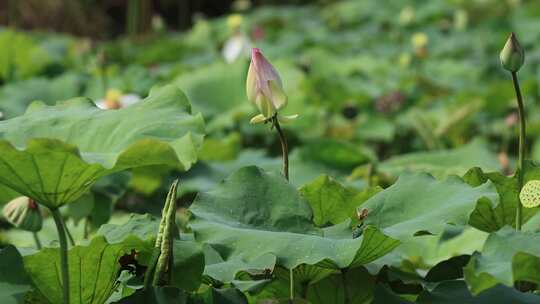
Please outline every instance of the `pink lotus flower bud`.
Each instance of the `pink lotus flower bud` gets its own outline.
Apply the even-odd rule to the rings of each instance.
[[[287,105],[287,97],[285,94],[280,76],[273,66],[266,59],[258,48],[252,48],[252,57],[248,72],[246,84],[246,91],[248,100],[254,104],[260,112],[262,114],[253,118],[251,122],[255,123],[262,122],[273,117],[281,109]]]

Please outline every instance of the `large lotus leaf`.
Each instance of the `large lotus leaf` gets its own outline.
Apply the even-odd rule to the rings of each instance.
[[[25,295],[31,288],[31,281],[24,269],[22,257],[15,247],[10,245],[0,251],[0,299],[3,304],[15,304],[24,302]]]
[[[469,168],[476,166],[483,168],[485,170],[498,170],[500,166],[495,155],[489,151],[485,142],[477,140],[458,148],[450,150],[431,151],[423,152],[415,152],[403,155],[395,156],[381,163],[379,169],[381,171],[392,175],[397,176],[406,171],[418,171],[427,172],[439,178],[443,178],[452,174],[462,175],[466,173]]]
[[[391,237],[404,241],[409,240],[415,236],[429,234],[440,234],[448,224],[455,225],[464,225],[468,223],[470,215],[475,208],[477,201],[482,198],[496,199],[497,195],[493,186],[489,182],[477,187],[472,187],[459,178],[454,176],[442,181],[437,180],[428,174],[416,174],[408,173],[400,176],[395,184],[374,196],[361,206],[369,211],[364,224],[373,225]]]
[[[514,281],[526,281],[534,283],[540,283],[540,277],[538,269],[540,269],[540,234],[533,232],[519,232],[514,230],[509,227],[504,228],[491,234],[486,241],[484,247],[480,253],[476,253],[472,256],[471,260],[465,269],[465,276],[472,292],[476,294],[497,284],[504,284],[508,286],[514,286]]]
[[[180,90],[172,86],[166,86],[152,91],[144,101],[120,110],[100,110],[89,100],[81,98],[69,100],[50,107],[40,103],[33,103],[24,115],[0,123],[0,182],[27,196],[53,209],[73,201],[87,191],[98,178],[111,173],[130,168],[162,164],[187,169],[196,161],[196,151],[201,144],[204,125],[201,115],[191,115],[189,102]]]
[[[484,183],[488,180],[495,185],[499,197],[497,201],[493,201],[498,203],[494,205],[490,201],[485,199],[480,201],[477,209],[471,216],[471,224],[477,228],[485,231],[490,232],[500,229],[506,225],[515,226],[516,208],[519,203],[518,196],[519,194],[517,176],[509,177],[497,172],[484,173],[480,168],[473,168],[464,175],[464,180],[474,186],[480,185]],[[540,168],[536,163],[526,160],[524,168],[524,183],[530,180],[540,179]],[[523,208],[523,223],[525,223],[537,213],[540,208]]]
[[[153,247],[133,236],[127,238],[120,243],[110,244],[101,236],[93,239],[88,246],[77,246],[69,250],[68,256],[70,280],[70,293],[71,303],[93,303],[98,304],[105,303],[114,290],[116,280],[120,272],[121,264],[117,261],[125,254],[130,254],[134,249],[143,257],[142,251],[148,254]],[[57,248],[45,248],[39,252],[24,257],[24,265],[37,289],[52,303],[62,303],[62,290],[60,272],[60,259]],[[137,261],[144,265],[147,261]]]
[[[420,294],[416,302],[419,304],[429,304],[433,303],[442,304],[453,304],[457,303],[472,304],[506,304],[510,303],[531,304],[540,302],[540,296],[530,293],[523,293],[513,288],[502,285],[498,285],[492,288],[486,290],[476,296],[472,295],[464,281],[460,280],[453,281],[446,281],[439,284],[432,291],[425,291]]]
[[[211,245],[225,259],[236,259],[251,261],[269,253],[274,254],[277,258],[277,264],[291,269],[301,264],[322,264],[329,268],[341,268],[365,264],[391,251],[399,242],[384,235],[372,227],[367,227],[361,238],[353,239],[351,229],[347,222],[324,229],[317,228],[312,222],[312,214],[311,209],[294,187],[287,182],[280,174],[267,173],[256,167],[245,167],[232,174],[214,190],[198,195],[190,209],[193,215],[190,225],[197,241]]]
[[[379,259],[369,264],[367,267],[373,274],[377,273],[386,265],[397,267],[401,267],[406,264],[408,270],[415,269],[422,270],[426,267],[435,265],[449,259],[454,256],[463,255],[470,255],[477,251],[481,250],[487,238],[488,234],[482,231],[469,227],[460,234],[452,238],[444,240],[445,232],[440,235],[416,237],[400,244],[394,251]],[[453,227],[448,225],[447,229]]]

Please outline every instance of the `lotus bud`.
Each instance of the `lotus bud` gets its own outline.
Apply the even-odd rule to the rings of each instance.
[[[511,72],[516,72],[520,69],[524,62],[525,54],[524,56],[524,51],[517,39],[515,34],[511,33],[504,46],[500,54],[500,60],[503,67],[507,70]]]
[[[249,67],[246,84],[246,91],[248,100],[254,104],[261,114],[252,118],[251,123],[257,123],[266,122],[277,114],[280,109],[284,108],[287,104],[287,97],[284,91],[281,79],[275,68],[271,65],[258,48],[252,48],[252,54],[251,63]],[[297,115],[284,117],[284,121],[295,119]]]
[[[527,208],[532,208],[540,206],[540,180],[531,180],[525,184],[520,193],[519,197],[522,205]]]
[[[3,211],[3,215],[5,219],[16,227],[23,230],[35,232],[41,230],[42,226],[42,217],[37,203],[28,197],[23,196],[14,199],[4,206]]]

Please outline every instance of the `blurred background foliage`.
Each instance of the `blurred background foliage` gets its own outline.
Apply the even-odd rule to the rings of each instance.
[[[252,1],[216,0],[46,0],[7,0],[0,2],[0,25],[8,25],[28,30],[38,29],[61,32],[101,39],[110,39],[131,31],[143,33],[151,30],[152,16],[160,15],[169,28],[179,30],[189,28],[193,23],[194,18],[198,16],[213,17],[223,15],[234,10],[244,10],[258,6],[272,4],[296,4],[323,3],[332,1],[286,0],[258,0]],[[134,25],[134,17],[138,19]]]

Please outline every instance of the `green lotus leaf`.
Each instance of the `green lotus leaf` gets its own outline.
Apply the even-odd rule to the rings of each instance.
[[[191,294],[181,289],[171,286],[162,286],[158,287],[153,287],[146,289],[139,289],[133,294],[113,303],[120,304],[218,304],[248,304],[246,297],[238,289],[232,288],[225,288],[221,289],[210,287],[200,293]]]
[[[247,261],[237,257],[225,260],[220,256],[219,252],[210,246],[204,246],[205,264],[204,275],[208,276],[212,279],[222,282],[233,282],[242,271],[247,272],[249,274],[257,273],[262,275],[267,272],[271,274],[275,267],[276,261],[276,256],[270,253],[264,254],[254,259]]]
[[[369,211],[364,224],[376,226],[386,235],[405,241],[410,240],[416,236],[430,234],[441,234],[447,225],[464,225],[468,223],[470,214],[474,211],[477,201],[482,198],[488,198],[492,200],[496,200],[497,195],[491,183],[486,183],[477,187],[472,187],[459,178],[454,176],[442,181],[437,180],[430,175],[424,174],[407,173],[400,176],[396,183],[375,195],[361,206]]]
[[[322,226],[328,223],[335,224],[340,223],[349,218],[355,217],[357,207],[382,189],[377,187],[367,189],[361,192],[355,190],[351,188],[346,187],[334,179],[326,175],[322,175],[311,182],[303,186],[299,190],[308,202],[313,210],[314,222],[317,226]]]
[[[121,264],[117,261],[125,254],[130,254],[134,249],[141,258],[145,256],[149,257],[152,249],[151,245],[142,241],[136,237],[130,236],[120,243],[112,244],[108,243],[103,235],[93,239],[88,246],[77,246],[69,250],[68,256],[70,276],[70,293],[71,303],[100,304],[105,303],[115,289],[115,283],[120,272]],[[23,257],[24,266],[35,286],[51,303],[62,303],[62,290],[60,272],[60,259],[57,248],[45,248],[37,253]],[[144,266],[146,261],[137,261]]]
[[[190,225],[197,241],[212,246],[224,260],[241,260],[248,263],[270,253],[277,257],[277,264],[287,268],[293,268],[301,264],[318,265],[334,269],[357,266],[370,262],[391,251],[399,242],[386,236],[373,227],[366,227],[361,237],[353,239],[350,221],[322,229],[313,225],[311,208],[302,198],[299,192],[279,174],[265,172],[257,167],[245,167],[232,174],[214,190],[200,194],[195,200],[190,209],[193,216]]]
[[[159,229],[160,219],[148,214],[130,214],[128,220],[121,224],[105,224],[101,226],[97,232],[98,235],[103,235],[109,243],[113,244],[122,242],[126,238],[133,235],[146,242],[153,244]]]
[[[342,271],[326,269],[311,265],[301,265],[294,270],[295,296],[300,299],[306,299],[308,303],[317,304],[336,303],[334,304],[349,303],[353,303],[366,304],[371,302],[375,285],[376,276],[370,275],[368,271],[363,267],[359,267]],[[289,271],[279,267],[275,272],[276,279],[266,286],[257,297],[262,302],[266,299],[285,299],[289,297]],[[278,303],[288,303],[285,301]],[[347,295],[348,301],[345,300]]]
[[[523,293],[513,288],[502,285],[498,285],[492,288],[486,290],[476,296],[472,295],[464,281],[460,280],[456,280],[452,281],[445,281],[440,283],[432,290],[422,292],[417,299],[416,303],[421,304],[429,304],[433,303],[442,304],[467,303],[474,304],[502,304],[513,303],[528,304],[539,303],[540,299],[540,296],[530,293]]]
[[[310,286],[307,292],[307,299],[313,304],[336,303],[371,303],[375,284],[375,277],[370,275],[364,268],[360,267],[339,274],[335,274],[324,279]],[[360,288],[357,286],[363,286]]]
[[[487,170],[499,170],[500,166],[494,153],[490,152],[486,142],[481,140],[475,140],[470,143],[461,147],[455,149],[431,151],[420,152],[416,152],[395,156],[381,163],[378,169],[382,172],[395,176],[407,171],[426,172],[431,174],[438,178],[443,178],[453,174],[462,175],[466,173],[470,167],[477,166]]]
[[[391,288],[382,284],[377,284],[375,288],[374,295],[373,304],[412,304],[413,302],[400,297],[391,290]]]
[[[476,167],[469,170],[464,176],[464,180],[468,183],[474,186],[482,185],[488,180],[495,185],[498,195],[498,200],[492,200],[484,199],[479,202],[477,209],[471,216],[471,225],[479,229],[489,232],[496,231],[507,225],[511,226],[515,226],[516,209],[519,203],[519,192],[517,175],[510,177],[504,175],[498,172],[484,172],[479,168]],[[531,161],[526,161],[524,165],[524,183],[533,180],[540,179],[540,167],[535,163]],[[523,208],[523,223],[525,223],[535,215],[539,210],[539,208]],[[496,202],[496,204],[491,203]]]
[[[192,102],[195,109],[200,111],[207,117],[211,117],[217,115],[223,115],[232,109],[243,104],[248,105],[245,93],[245,77],[247,68],[244,62],[240,62],[232,65],[221,63],[217,63],[199,68],[192,72],[181,76],[174,81],[187,95]]]
[[[0,88],[0,110],[3,114],[4,118],[12,118],[23,114],[30,103],[36,100],[42,101],[47,104],[52,104],[58,100],[64,100],[78,96],[81,88],[82,80],[80,76],[76,74],[67,73],[58,77],[50,79],[42,77],[8,83]]]
[[[100,110],[88,99],[78,98],[58,103],[54,106],[47,106],[41,103],[33,103],[24,115],[0,123],[0,182],[22,194],[26,195],[52,209],[74,201],[84,193],[101,177],[121,170],[152,165],[171,165],[187,171],[196,160],[198,150],[202,142],[204,123],[201,115],[192,115],[190,105],[184,94],[174,86],[166,86],[151,91],[150,95],[144,101],[120,110]]]
[[[524,232],[519,232],[514,230],[509,227],[504,228],[491,234],[486,241],[481,252],[474,254],[465,269],[465,277],[473,293],[477,294],[497,284],[502,284],[513,287],[515,281],[525,281],[540,284],[540,276],[537,271],[540,266],[540,234],[528,231]]]
[[[11,304],[23,303],[26,293],[31,290],[31,281],[24,269],[22,257],[15,247],[10,245],[0,251],[0,299],[2,299],[2,303]]]

